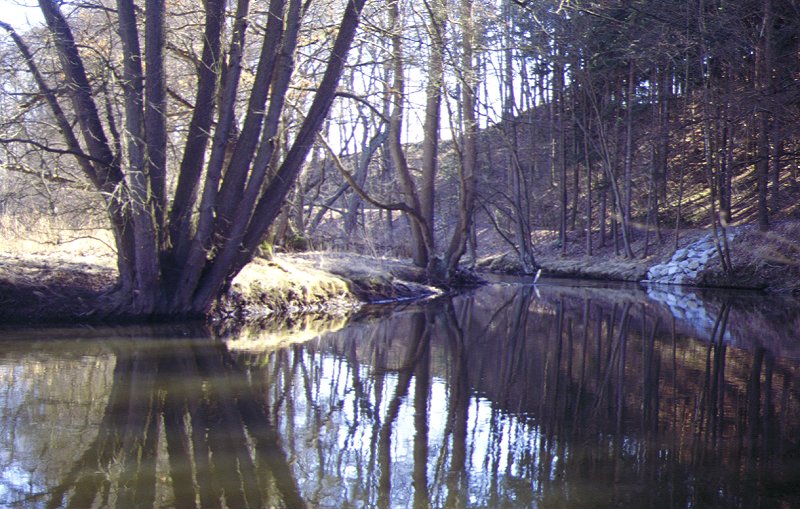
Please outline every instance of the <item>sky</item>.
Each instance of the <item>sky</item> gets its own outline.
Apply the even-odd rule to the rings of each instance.
[[[37,24],[41,22],[42,18],[36,2],[33,0],[0,0],[0,20],[9,24],[16,29],[22,29],[33,24]]]

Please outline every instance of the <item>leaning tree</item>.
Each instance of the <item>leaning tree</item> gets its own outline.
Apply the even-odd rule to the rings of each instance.
[[[247,0],[228,6],[226,0],[208,0],[199,5],[203,16],[201,48],[193,66],[190,97],[181,96],[182,106],[190,105],[190,116],[184,125],[171,127],[169,78],[172,67],[167,57],[169,17],[164,0],[117,0],[116,5],[95,5],[114,23],[114,44],[123,62],[115,76],[123,92],[109,99],[106,88],[93,83],[87,68],[93,50],[75,38],[73,17],[58,0],[38,0],[48,33],[57,54],[62,82],[57,84],[28,44],[9,24],[0,22],[15,43],[37,85],[40,99],[45,101],[63,139],[44,149],[70,155],[103,199],[115,239],[119,275],[117,311],[137,315],[194,315],[207,313],[241,268],[251,260],[266,232],[278,214],[329,111],[366,0],[348,0],[323,7],[339,13],[331,43],[314,56],[324,61],[320,79],[307,78],[305,86],[314,91],[289,140],[281,129],[290,106],[286,101],[296,66],[295,59],[314,0],[272,0],[260,14]]]

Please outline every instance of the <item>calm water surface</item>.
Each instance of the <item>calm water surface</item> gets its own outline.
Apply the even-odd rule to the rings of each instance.
[[[293,323],[291,331],[243,330],[212,334],[199,325],[104,328],[2,329],[0,335],[0,507],[174,507],[178,508],[315,507],[502,507],[565,508],[576,507],[800,507],[800,313],[793,303],[747,294],[678,294],[633,288],[546,283],[539,286],[491,285],[470,294],[391,310],[372,310],[347,323]]]

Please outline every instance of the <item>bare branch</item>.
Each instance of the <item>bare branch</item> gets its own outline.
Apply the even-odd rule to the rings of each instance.
[[[14,163],[6,163],[0,162],[0,168],[17,173],[39,177],[48,181],[61,184],[76,184],[74,180],[69,179],[55,175],[48,171],[41,171],[41,172],[33,170],[22,164]],[[1,139],[0,143],[2,143]]]
[[[101,163],[103,162],[80,150],[68,149],[61,149],[49,146],[31,139],[25,138],[0,138],[0,144],[5,144],[20,143],[30,145],[50,153],[65,155],[71,155],[83,160]]]
[[[347,170],[341,160],[321,133],[317,137],[322,144],[334,162],[336,168],[351,187],[359,196],[372,205],[385,210],[400,211],[409,214],[417,221],[421,223],[422,219],[418,212],[404,203],[400,202],[394,203],[383,203],[376,200],[366,193]]]

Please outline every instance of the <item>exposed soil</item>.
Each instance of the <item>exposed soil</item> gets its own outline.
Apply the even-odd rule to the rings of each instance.
[[[240,318],[250,318],[273,314],[289,314],[297,312],[323,312],[336,314],[348,311],[361,304],[422,298],[439,294],[442,290],[425,284],[425,273],[411,264],[397,259],[377,258],[347,253],[332,253],[312,252],[274,256],[271,260],[257,259],[249,265],[234,279],[231,290],[221,301],[214,313],[215,318],[235,317]]]
[[[271,260],[257,259],[243,270],[234,281],[230,290],[220,301],[209,318],[213,320],[259,320],[269,316],[316,312],[332,315],[348,313],[364,303],[417,299],[439,294],[441,290],[425,284],[424,273],[409,263],[398,260],[372,258],[358,255],[335,253],[306,253],[277,256]],[[113,313],[116,304],[112,297],[117,274],[112,256],[100,256],[84,261],[55,253],[47,254],[32,254],[0,255],[0,323],[81,322],[100,320]]]
[[[75,321],[89,321],[102,312],[104,306],[111,305],[103,299],[113,289],[116,279],[116,273],[112,259],[104,257],[86,262],[54,255],[10,255],[0,254],[0,322]]]
[[[439,294],[442,290],[426,284],[424,272],[406,261],[341,253],[316,253],[277,255],[271,260],[258,259],[243,270],[212,314],[215,319],[244,319],[286,315],[301,312],[323,312],[327,314],[346,314],[364,303],[412,299]],[[0,254],[0,322],[33,323],[44,321],[66,322],[98,320],[114,310],[113,291],[116,275],[113,256],[60,256],[56,253],[18,254]],[[731,245],[732,269],[726,272],[718,261],[711,263],[700,277],[700,286],[761,289],[770,292],[800,296],[800,223],[787,221],[773,225],[771,232],[764,233],[751,226],[741,227],[741,233]],[[635,258],[629,259],[615,253],[613,245],[593,248],[593,256],[587,256],[581,239],[569,237],[566,255],[552,238],[541,237],[536,244],[536,260],[545,275],[631,281],[642,280],[650,266],[668,259],[674,250],[674,237],[665,234],[660,243],[651,244],[644,258],[644,238],[637,238],[634,245]],[[512,274],[520,268],[513,254],[499,252],[479,260],[478,269]],[[699,230],[681,232],[679,247],[686,246],[707,232]]]

